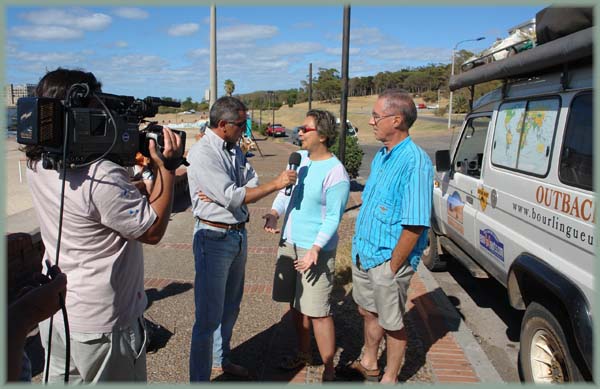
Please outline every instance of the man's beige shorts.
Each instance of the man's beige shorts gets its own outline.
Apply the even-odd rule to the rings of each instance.
[[[304,273],[300,273],[294,269],[294,261],[303,257],[308,250],[297,247],[293,244],[282,242],[278,250],[278,256],[275,271],[273,289],[273,300],[280,302],[286,302],[291,303],[293,308],[305,315],[312,317],[325,317],[330,315],[330,298],[333,287],[335,268],[335,257],[336,251],[320,251],[317,263]]]
[[[396,331],[402,329],[408,288],[414,271],[407,260],[394,275],[390,267],[391,260],[389,260],[380,265],[364,271],[358,259],[358,266],[353,263],[352,268],[353,298],[357,305],[368,311],[378,315],[378,321],[381,327],[389,331]]]

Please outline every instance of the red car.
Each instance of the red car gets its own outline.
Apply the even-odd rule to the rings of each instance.
[[[266,131],[266,135],[269,136],[285,136],[286,134],[286,129],[280,124],[275,124],[267,127]]]

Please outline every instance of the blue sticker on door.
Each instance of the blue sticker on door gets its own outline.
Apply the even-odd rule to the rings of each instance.
[[[488,229],[484,230],[480,230],[479,236],[480,242],[480,246],[490,253],[498,259],[504,263],[504,245],[495,234],[494,232]]]

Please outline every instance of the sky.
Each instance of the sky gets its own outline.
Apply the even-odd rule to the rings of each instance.
[[[46,71],[57,67],[78,68],[93,72],[102,83],[104,92],[139,97],[151,96],[168,97],[183,100],[189,96],[195,101],[202,101],[209,86],[209,50],[210,10],[208,6],[163,6],[128,7],[106,6],[82,7],[64,6],[30,7],[6,6],[6,52],[5,82],[14,84],[37,83]],[[217,91],[219,96],[224,94],[223,82],[230,78],[235,84],[235,94],[264,90],[299,88],[302,80],[307,80],[309,63],[313,63],[313,76],[321,68],[341,68],[343,6],[217,6]],[[435,63],[450,63],[453,48],[458,42],[483,36],[486,40],[461,43],[459,47],[477,53],[489,47],[496,39],[508,37],[508,29],[533,18],[544,6],[430,6],[351,6],[349,77],[374,75],[382,71],[393,71]]]

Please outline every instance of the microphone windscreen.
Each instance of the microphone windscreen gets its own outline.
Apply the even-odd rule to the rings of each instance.
[[[299,166],[301,162],[301,156],[298,152],[294,152],[290,155],[289,160],[289,165],[292,165]]]

